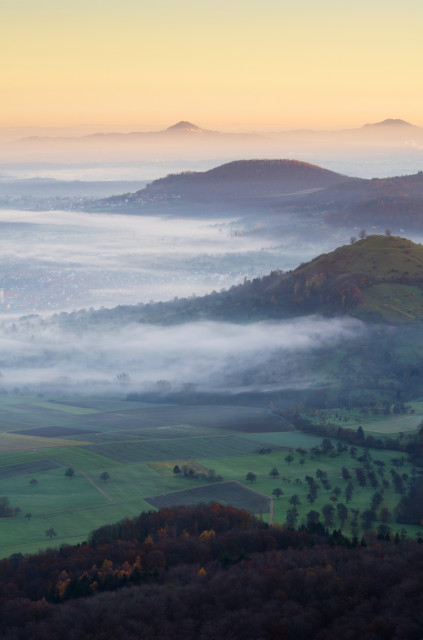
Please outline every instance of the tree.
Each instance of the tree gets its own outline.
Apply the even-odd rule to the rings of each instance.
[[[70,478],[71,480],[75,473],[75,472],[73,468],[72,467],[68,467],[65,472],[65,476]]]
[[[390,534],[392,533],[392,529],[386,523],[382,523],[378,525],[377,529],[378,535],[378,539],[385,539],[389,540],[390,538]]]
[[[53,537],[57,536],[57,534],[54,529],[53,526],[45,531],[45,535],[50,538],[50,541]]]
[[[371,529],[375,519],[376,519],[376,515],[374,511],[371,509],[367,509],[361,514],[361,518],[363,523],[364,529],[367,530]]]
[[[293,505],[294,506],[296,506],[300,504],[300,500],[297,494],[293,494],[289,500],[289,503]]]
[[[30,484],[32,485],[36,485],[38,483],[37,479],[33,478],[30,480]]]
[[[361,229],[359,232],[359,238],[362,240],[366,238],[367,237],[367,233],[365,229]]]
[[[388,508],[387,507],[383,507],[380,511],[379,515],[379,519],[384,523],[385,523],[389,522],[391,518],[391,514]]]
[[[104,482],[107,482],[110,478],[110,476],[108,472],[106,471],[100,475],[100,479]]]
[[[298,519],[298,512],[295,506],[287,510],[287,512],[286,519],[287,523],[293,527],[295,527]]]
[[[294,460],[294,456],[292,454],[288,454],[285,458],[285,461],[289,464]]]
[[[327,505],[323,506],[322,510],[324,518],[324,525],[328,527],[333,525],[333,521],[335,510],[336,509],[332,506],[334,505]]]
[[[385,235],[388,237],[390,237],[392,234],[391,228],[390,230],[389,228],[385,230]]]
[[[6,496],[4,496],[0,498],[0,517],[4,518],[7,517],[11,517],[14,513],[14,511],[10,505],[9,500]]]
[[[357,238],[355,236],[351,236],[350,239],[350,244],[354,244],[356,242]]]
[[[269,476],[273,477],[273,479],[280,475],[276,467],[273,467],[269,473]]]
[[[176,475],[180,474],[181,473],[181,469],[180,468],[176,463],[173,469],[173,473]]]
[[[348,515],[348,507],[347,507],[342,503],[338,503],[336,507],[337,515],[340,522],[341,527],[340,528],[342,529],[346,519],[347,519]]]
[[[280,496],[283,495],[283,492],[281,488],[275,488],[274,490],[273,488],[272,495],[273,495],[278,499],[280,499]]]
[[[349,471],[346,467],[345,468],[343,465],[341,475],[342,473],[342,478],[347,482],[351,479],[351,475]]]
[[[335,448],[334,447],[330,438],[323,438],[321,445],[320,445],[324,453],[326,454],[333,450]]]
[[[252,472],[248,472],[246,475],[246,480],[250,482],[252,484],[256,479],[256,475]]]
[[[318,523],[319,522],[320,514],[318,511],[312,510],[308,512],[306,516],[307,520],[307,526],[314,525]]]
[[[349,481],[346,487],[345,492],[345,497],[347,504],[351,501],[352,497],[353,489],[353,485],[351,481]]]
[[[24,517],[29,521],[32,517],[32,513],[31,512],[27,512],[29,513],[26,513]]]

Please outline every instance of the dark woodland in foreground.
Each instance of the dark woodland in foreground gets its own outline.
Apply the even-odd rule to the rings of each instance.
[[[26,557],[19,554],[1,561],[1,637],[9,640],[57,638],[137,638],[210,639],[218,636],[234,639],[288,638],[321,640],[339,638],[368,640],[395,639],[420,640],[423,632],[423,597],[422,593],[423,547],[421,539],[414,541],[370,533],[362,541],[346,539],[339,530],[330,534],[321,525],[296,531],[280,526],[271,527],[246,512],[214,503],[208,506],[168,509],[102,528],[92,533],[88,542],[77,546],[67,546]]]

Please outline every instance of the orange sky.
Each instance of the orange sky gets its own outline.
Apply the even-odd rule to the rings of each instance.
[[[401,118],[423,126],[423,84],[421,80],[423,4],[420,0],[356,0],[345,7],[337,0],[298,0],[295,4],[276,0],[78,0],[0,0],[0,37],[1,86],[0,126],[93,124],[159,128],[184,119],[208,128],[231,129],[279,129],[303,127],[328,128],[355,126],[388,118]]]

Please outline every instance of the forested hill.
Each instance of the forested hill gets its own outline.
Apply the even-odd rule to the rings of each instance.
[[[144,189],[134,193],[107,199],[106,203],[118,205],[120,201],[127,203],[140,201],[149,197],[179,198],[190,201],[233,200],[266,196],[272,196],[312,189],[322,189],[341,182],[353,180],[347,176],[310,164],[294,160],[242,160],[231,162],[203,172],[186,172],[178,174],[172,174],[154,181]]]
[[[80,321],[98,323],[106,322],[122,324],[129,322],[150,322],[168,324],[204,319],[210,319],[240,322],[268,319],[279,319],[311,314],[320,314],[328,316],[347,314],[367,320],[394,323],[413,323],[423,321],[423,247],[401,237],[374,235],[342,247],[328,254],[324,254],[290,272],[284,273],[276,271],[262,278],[257,278],[219,293],[215,292],[202,297],[176,300],[171,302],[119,307],[114,309],[61,315],[62,322],[69,323]]]
[[[303,196],[292,203],[288,203],[288,208],[306,212],[314,211],[323,216],[326,224],[351,226],[356,225],[363,226],[368,228],[373,225],[379,225],[384,229],[388,227],[396,229],[403,228],[421,230],[423,219],[423,171],[412,175],[367,180],[359,179],[345,181],[313,194]]]
[[[318,522],[296,532],[290,527],[269,526],[245,512],[215,504],[194,508],[183,507],[146,514],[94,531],[88,543],[75,546],[65,545],[58,549],[27,557],[17,554],[0,562],[0,637],[6,640],[31,640],[88,638],[106,640],[113,638],[179,640],[213,640],[218,637],[234,640],[310,639],[367,638],[420,640],[423,633],[421,583],[423,552],[421,540],[403,541],[397,536],[369,534],[369,541],[347,540],[339,530],[329,534]]]

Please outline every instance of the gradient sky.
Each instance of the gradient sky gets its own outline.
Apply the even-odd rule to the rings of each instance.
[[[423,2],[419,0],[356,0],[346,3],[334,0],[203,0],[0,0],[0,83],[1,91],[0,126],[99,124],[161,128],[182,119],[210,128],[231,129],[279,129],[303,127],[328,128],[355,126],[388,118],[401,118],[423,126],[423,87],[421,65],[423,58]]]

